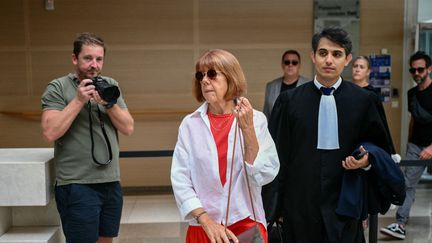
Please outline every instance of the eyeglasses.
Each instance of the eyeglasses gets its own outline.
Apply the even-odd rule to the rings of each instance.
[[[299,61],[293,60],[284,60],[284,65],[288,65],[287,66],[291,64],[294,66],[298,65],[299,63]]]
[[[426,68],[424,67],[421,67],[417,68],[410,68],[409,71],[411,74],[415,74],[417,70],[418,73],[422,73],[424,72]]]
[[[210,69],[206,72],[196,72],[195,76],[196,80],[200,81],[201,82],[204,78],[206,74],[208,78],[212,80],[214,80],[215,79],[217,75],[217,71],[213,69]]]

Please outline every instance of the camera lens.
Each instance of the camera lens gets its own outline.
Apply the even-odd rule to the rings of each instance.
[[[95,88],[103,100],[107,101],[106,102],[114,104],[117,100],[120,95],[120,92],[117,86],[109,84],[106,80],[99,76],[92,78],[92,80],[95,87]]]
[[[109,103],[113,103],[112,102],[117,100],[120,95],[120,92],[117,86],[111,86],[103,89],[103,91],[101,95],[102,98]]]

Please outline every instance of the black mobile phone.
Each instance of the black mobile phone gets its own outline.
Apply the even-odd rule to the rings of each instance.
[[[365,151],[356,153],[352,156],[357,160],[361,159],[364,155],[368,153],[368,152],[366,149]]]

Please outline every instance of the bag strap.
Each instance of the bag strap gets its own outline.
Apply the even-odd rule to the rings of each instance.
[[[226,218],[224,227],[226,232],[228,222],[231,194],[232,178],[234,166],[235,152],[236,145],[237,141],[237,133],[238,135],[241,149],[242,153],[243,166],[245,170],[245,174],[248,190],[248,192],[252,209],[253,213],[254,220],[256,223],[256,216],[254,206],[253,199],[250,187],[249,179],[248,177],[246,161],[244,159],[244,150],[242,138],[240,132],[241,131],[238,125],[238,122],[236,118],[235,124],[235,128],[234,141],[232,154],[231,163],[231,168],[229,182],[228,196],[226,214]]]
[[[244,159],[244,153],[245,155],[244,149],[242,137],[240,135],[240,128],[238,131],[239,135],[240,145],[242,152],[242,156],[243,164],[245,172],[245,176],[247,184],[248,190],[251,206],[253,213],[255,223],[256,221],[256,217],[253,200],[252,194],[250,186],[250,182],[249,181],[247,167],[246,162]]]
[[[109,154],[109,159],[105,162],[100,162],[96,159],[94,151],[95,149],[92,124],[93,126],[92,114],[92,110],[91,103],[89,100],[87,106],[88,106],[89,122],[89,128],[91,140],[91,151],[94,164],[95,163],[100,166],[102,166],[109,165],[112,161],[113,160],[113,156],[110,142],[105,129],[100,109],[99,110],[99,105],[97,105],[98,115],[99,120],[101,129],[106,142],[107,147]]]

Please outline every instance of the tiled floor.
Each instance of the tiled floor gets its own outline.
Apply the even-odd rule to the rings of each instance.
[[[184,237],[187,226],[186,222],[181,222],[179,214],[174,199],[172,195],[153,195],[151,196],[125,196],[124,203],[124,208],[121,223],[120,236],[113,242],[118,243],[179,243],[184,241]],[[407,227],[407,238],[403,241],[398,241],[378,233],[378,242],[384,242],[391,243],[396,242],[419,243],[432,243],[432,182],[426,184],[420,184],[417,192],[416,201],[412,209],[410,221]],[[394,221],[395,209],[388,211],[385,215],[379,215],[379,227],[384,227]]]
[[[175,203],[173,195],[153,195],[149,196],[125,196],[119,237],[113,243],[177,243],[184,242],[184,237],[187,226],[186,222],[181,222],[179,213]]]

